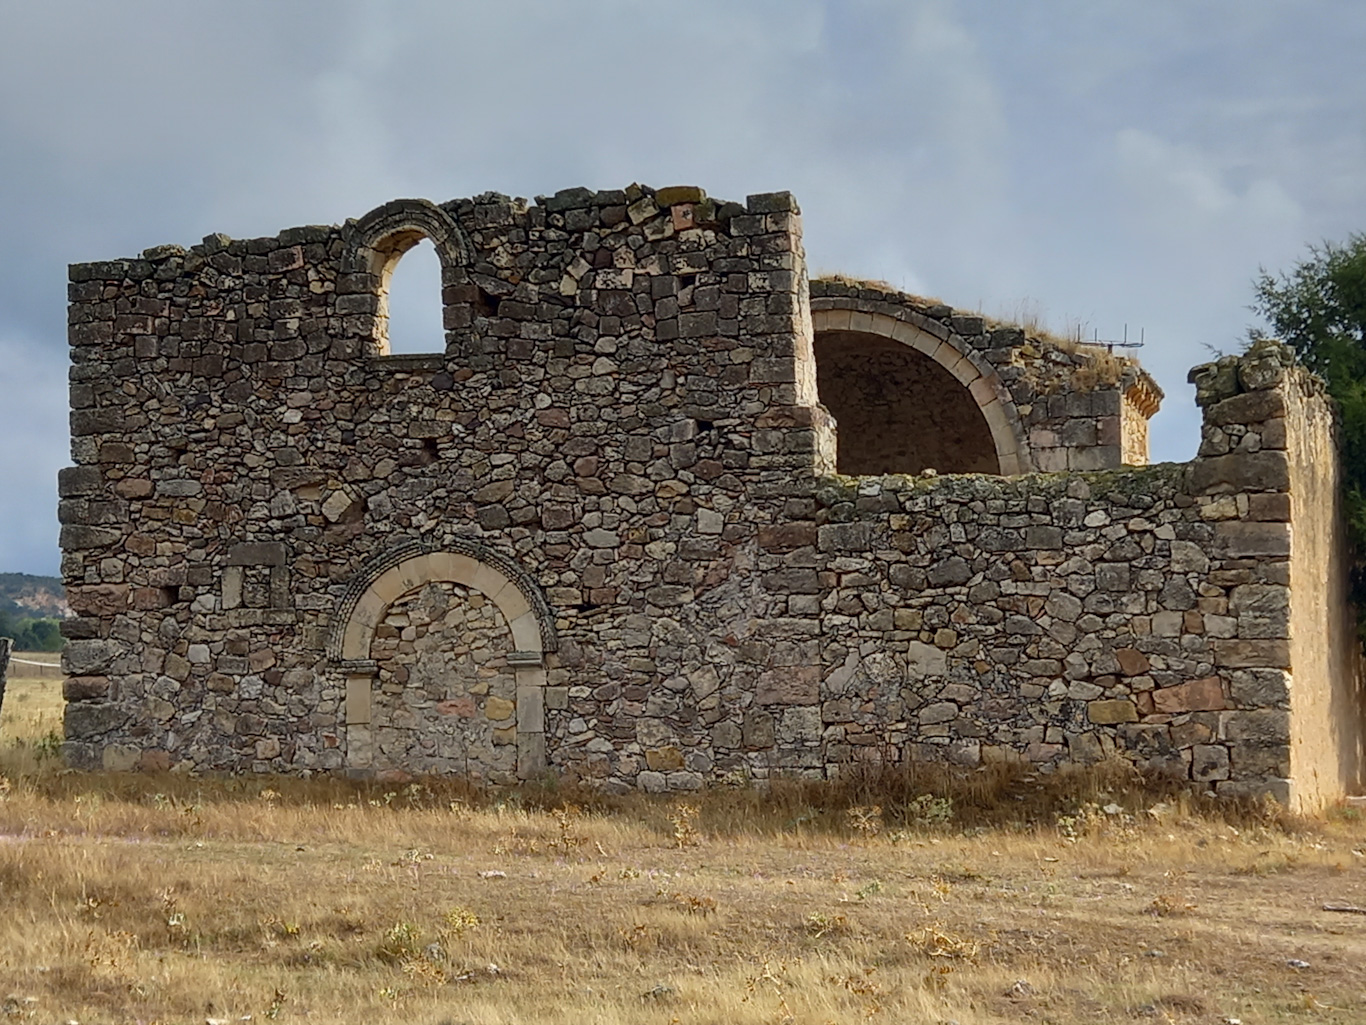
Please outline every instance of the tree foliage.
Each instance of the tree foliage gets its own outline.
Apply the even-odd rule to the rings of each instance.
[[[1322,377],[1341,408],[1341,455],[1348,510],[1359,555],[1366,552],[1366,306],[1366,234],[1352,234],[1345,243],[1326,242],[1310,248],[1310,256],[1285,273],[1274,275],[1263,270],[1256,280],[1253,309],[1267,319],[1274,335],[1293,348],[1301,362]]]
[[[16,615],[4,609],[0,609],[0,636],[13,638],[15,651],[60,651],[64,643],[60,633],[60,621],[54,618],[26,617]]]

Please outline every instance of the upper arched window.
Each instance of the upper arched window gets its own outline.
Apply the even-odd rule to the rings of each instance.
[[[443,321],[442,286],[442,267],[433,243],[424,237],[402,252],[391,252],[380,281],[380,304],[376,343],[380,355],[439,354],[445,352],[446,342]]]
[[[364,315],[365,351],[371,355],[445,355],[449,339],[445,327],[452,322],[445,299],[466,282],[473,251],[466,235],[443,208],[423,199],[398,199],[382,205],[350,224],[349,252],[345,258],[339,308],[343,313]]]

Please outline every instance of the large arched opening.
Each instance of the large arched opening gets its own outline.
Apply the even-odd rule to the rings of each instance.
[[[851,475],[924,472],[1014,474],[1032,469],[1018,416],[1008,390],[991,365],[953,336],[941,337],[899,318],[854,310],[825,308],[812,312],[817,385],[820,400],[837,421],[836,471]]]
[[[932,469],[940,473],[1001,473],[1001,469],[989,425],[970,393],[944,368],[924,354],[891,339],[863,333],[836,331],[815,336],[819,396],[838,423],[837,470],[847,475],[916,474]]]

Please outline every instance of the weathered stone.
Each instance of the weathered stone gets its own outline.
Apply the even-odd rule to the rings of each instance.
[[[647,750],[645,754],[646,761],[652,771],[659,772],[667,772],[682,769],[684,763],[681,751],[675,745]]]
[[[949,721],[958,717],[960,711],[958,705],[950,701],[941,701],[930,704],[920,711],[918,716],[920,723],[925,725]]]
[[[816,704],[819,700],[820,672],[817,667],[800,666],[769,670],[759,675],[755,696],[756,703],[763,705],[781,704],[786,705]]]
[[[946,653],[937,647],[913,640],[908,646],[907,655],[907,676],[913,679],[918,678],[942,676],[946,671],[948,662]]]
[[[63,697],[67,702],[92,700],[106,696],[109,689],[109,677],[98,676],[72,676],[65,679],[63,683]]]
[[[1143,674],[1149,671],[1150,665],[1149,661],[1143,653],[1133,648],[1124,647],[1116,649],[1114,653],[1121,673],[1126,676],[1135,676]]]
[[[1107,725],[1121,723],[1137,722],[1139,718],[1136,706],[1133,701],[1126,699],[1094,700],[1087,705],[1088,721],[1098,725]]]
[[[61,664],[63,672],[71,676],[89,676],[100,675],[111,667],[118,653],[118,649],[112,641],[91,639],[68,641],[62,651]]]
[[[1216,528],[1214,541],[1216,553],[1231,558],[1287,558],[1290,554],[1290,528],[1288,524],[1275,523],[1231,521],[1219,523]]]
[[[1219,677],[1215,676],[1191,681],[1187,683],[1165,688],[1158,688],[1151,693],[1155,712],[1175,714],[1194,711],[1218,710],[1226,707],[1222,683]]]
[[[1326,651],[1343,619],[1338,593],[1301,595],[1306,580],[1336,579],[1331,406],[1316,383],[1273,345],[1196,370],[1206,414],[1199,457],[1187,466],[1147,466],[1147,424],[1161,393],[1131,360],[1068,346],[872,283],[809,281],[795,200],[785,193],[720,204],[694,188],[570,189],[531,204],[491,194],[444,204],[397,200],[343,226],[297,229],[244,243],[213,236],[194,250],[71,268],[73,467],[60,476],[64,576],[77,617],[68,622],[71,709],[67,752],[76,765],[170,765],[190,771],[346,772],[394,781],[431,773],[505,785],[555,772],[610,793],[691,789],[733,773],[824,775],[888,758],[1088,763],[1113,754],[1221,787],[1285,778],[1284,742],[1235,716],[1270,711],[1290,717],[1342,684]],[[389,356],[384,288],[402,248],[421,235],[442,254],[444,337],[430,354]],[[1302,772],[1331,791],[1338,765],[1307,746]]]

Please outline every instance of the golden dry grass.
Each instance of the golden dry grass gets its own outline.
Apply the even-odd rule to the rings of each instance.
[[[937,781],[954,802],[871,777],[840,788],[781,786],[768,795],[725,789],[688,802],[529,791],[501,795],[467,793],[452,784],[385,789],[335,781],[80,775],[61,771],[42,749],[8,740],[0,758],[9,781],[0,817],[0,1015],[42,1022],[280,1021],[406,1023],[595,1023],[1052,1022],[1358,1022],[1366,1020],[1366,916],[1321,911],[1327,900],[1366,906],[1366,827],[1346,814],[1318,823],[1281,822],[1252,808],[1233,816],[1212,815],[1176,794],[1155,805],[1113,770],[1071,780],[1065,791],[1047,780]],[[993,793],[1003,825],[985,826]],[[5,737],[24,728],[6,707]]]

